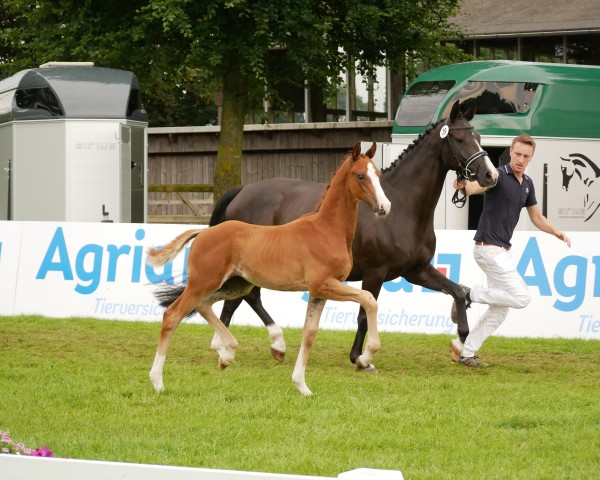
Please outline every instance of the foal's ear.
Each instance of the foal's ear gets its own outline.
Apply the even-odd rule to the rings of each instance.
[[[352,160],[355,161],[358,159],[361,154],[361,142],[357,142],[353,148],[352,153]]]
[[[368,157],[372,159],[375,154],[376,150],[376,144],[374,141],[372,145],[369,149],[365,154]]]

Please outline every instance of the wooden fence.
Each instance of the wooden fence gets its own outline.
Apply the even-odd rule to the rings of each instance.
[[[246,185],[266,178],[283,177],[328,183],[344,154],[358,141],[391,142],[392,121],[373,121],[369,122],[355,122],[291,124],[247,125],[244,131],[242,170],[242,184]],[[219,138],[219,127],[148,128],[148,221],[166,223],[207,223],[213,206],[212,185]]]

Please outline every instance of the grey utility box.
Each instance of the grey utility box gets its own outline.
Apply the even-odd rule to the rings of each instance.
[[[22,71],[0,82],[0,220],[84,221],[145,222],[147,215],[147,115],[142,104],[139,84],[134,74],[127,71],[96,67],[89,63],[74,64],[53,62],[34,69]]]

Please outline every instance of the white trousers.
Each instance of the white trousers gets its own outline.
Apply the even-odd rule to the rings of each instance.
[[[462,355],[466,357],[474,356],[484,342],[503,322],[507,316],[509,308],[523,308],[529,304],[531,297],[527,286],[517,271],[510,252],[500,247],[484,245],[474,245],[474,258],[487,277],[487,287],[476,285],[471,288],[470,297],[473,302],[487,304],[489,306],[471,330],[465,342]]]

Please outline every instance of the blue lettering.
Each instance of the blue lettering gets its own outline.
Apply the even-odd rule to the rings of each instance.
[[[134,247],[133,264],[131,278],[132,283],[139,283],[141,278],[141,269],[142,261],[143,247],[139,245]],[[135,236],[136,240],[140,241],[144,239],[145,235],[145,231],[141,228],[136,231]]]
[[[62,227],[58,227],[52,239],[36,276],[36,279],[45,279],[48,272],[53,271],[62,272],[64,280],[73,280],[73,275],[66,246]],[[58,254],[58,259],[55,263],[53,260],[56,254]]]
[[[146,276],[150,282],[155,284],[159,283],[163,281],[169,284],[174,284],[174,278],[172,272],[172,262],[165,264],[162,273],[156,273],[153,266],[146,264],[145,269]]]
[[[564,302],[560,300],[555,300],[554,307],[559,310],[568,312],[576,310],[580,307],[584,300],[585,296],[585,287],[587,271],[587,259],[580,256],[567,256],[560,260],[557,265],[554,274],[554,281],[557,293],[563,297],[572,297],[572,302]],[[575,267],[575,281],[574,285],[566,285],[565,280],[565,276],[566,270],[570,267]]]
[[[535,237],[531,237],[527,243],[517,267],[518,272],[524,280],[527,285],[534,287],[539,287],[540,295],[545,296],[551,296],[551,291],[547,274],[545,270],[540,251],[539,246]],[[533,271],[533,275],[525,275],[530,263]]]
[[[132,247],[124,245],[120,247],[111,244],[107,246],[107,251],[109,255],[109,261],[107,277],[107,281],[114,282],[116,278],[117,264],[118,257],[121,255],[128,255]]]
[[[76,264],[75,266],[78,278],[84,282],[91,282],[87,285],[77,284],[75,289],[78,293],[86,295],[94,292],[97,288],[101,279],[102,257],[103,250],[101,246],[96,244],[88,244],[81,248],[76,257]],[[89,270],[85,268],[86,264],[86,258],[90,253],[91,257],[91,269]]]
[[[600,263],[600,257],[596,256],[592,258],[592,262],[595,268],[594,286],[593,295],[595,297],[600,297]]]
[[[397,278],[399,279],[388,281],[383,284],[383,288],[388,291],[394,293],[403,290],[407,292],[413,292],[413,285],[402,277]]]

